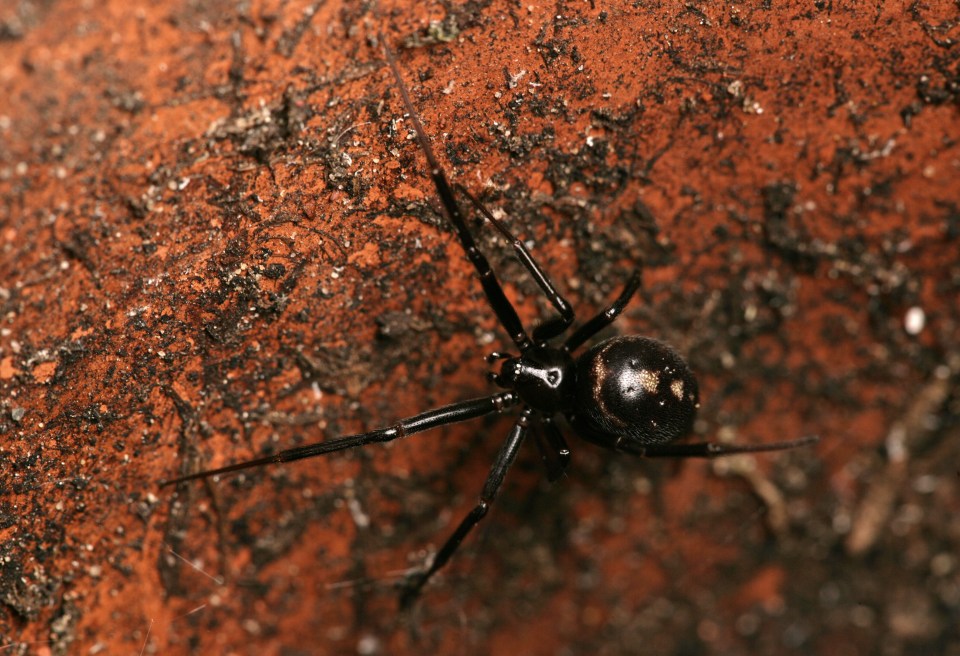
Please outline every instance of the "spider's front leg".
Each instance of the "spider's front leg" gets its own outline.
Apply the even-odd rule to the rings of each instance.
[[[563,333],[575,321],[575,313],[568,301],[559,293],[547,274],[540,266],[526,247],[522,240],[518,238],[476,198],[462,185],[457,184],[455,189],[468,198],[471,202],[513,247],[520,262],[533,277],[535,281],[560,316],[554,317],[535,327],[533,334],[533,339],[537,344],[541,344]]]
[[[462,187],[457,187],[497,229],[510,242],[523,266],[529,271],[542,291],[561,316],[549,320],[534,329],[532,341],[525,331],[515,309],[507,297],[490,264],[477,245],[466,223],[463,212],[456,200],[454,192],[432,149],[392,54],[384,41],[383,50],[414,128],[418,142],[428,163],[431,176],[442,205],[468,258],[476,270],[489,303],[500,323],[522,353],[536,344],[541,344],[565,331],[574,322],[574,310],[556,289],[547,275],[533,258],[521,240],[517,238],[476,199]]]
[[[456,201],[452,190],[427,138],[396,63],[390,50],[380,36],[385,56],[394,76],[403,101],[413,125],[420,146],[427,160],[431,175],[442,204],[464,250],[479,275],[482,287],[500,323],[521,352],[534,345],[524,329],[517,313],[506,296],[489,263],[477,246],[467,226],[460,208]]]

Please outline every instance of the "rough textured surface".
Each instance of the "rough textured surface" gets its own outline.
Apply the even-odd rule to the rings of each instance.
[[[0,649],[5,654],[312,654],[335,653],[716,654],[957,653],[960,594],[959,398],[960,264],[959,13],[955,2],[683,4],[465,2],[406,9],[323,0],[310,2],[97,3],[7,2],[0,9]],[[383,424],[429,407],[486,392],[481,355],[504,344],[459,248],[436,211],[433,191],[379,52],[369,41],[382,28],[391,42],[444,165],[524,237],[584,318],[615,294],[630,267],[643,264],[645,288],[615,329],[667,339],[688,356],[704,398],[696,437],[762,441],[819,433],[817,449],[709,463],[636,462],[576,441],[570,477],[548,487],[532,450],[522,454],[494,511],[410,616],[398,616],[392,584],[442,540],[472,504],[509,421],[491,419],[357,452],[171,490],[158,479]],[[501,241],[484,229],[481,240],[529,322],[549,310]]]

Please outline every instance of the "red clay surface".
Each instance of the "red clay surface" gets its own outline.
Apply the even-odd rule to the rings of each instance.
[[[786,654],[957,653],[960,600],[960,397],[960,249],[960,24],[955,3],[756,3],[745,5],[466,2],[418,9],[323,0],[316,2],[95,3],[6,3],[0,15],[0,654]],[[160,489],[158,480],[392,422],[430,407],[488,393],[481,356],[506,345],[445,222],[374,37],[386,33],[445,167],[524,237],[584,320],[616,294],[631,267],[644,266],[644,289],[614,329],[667,339],[687,355],[700,380],[703,403],[694,438],[759,442],[819,434],[816,448],[713,462],[640,462],[575,441],[569,477],[547,486],[533,448],[523,451],[494,510],[409,615],[398,614],[394,586],[406,569],[420,565],[472,505],[510,420],[494,418],[363,450],[206,483]],[[485,228],[479,238],[529,324],[550,310],[501,240]]]

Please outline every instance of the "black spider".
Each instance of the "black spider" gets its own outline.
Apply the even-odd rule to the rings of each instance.
[[[422,431],[507,410],[519,404],[521,411],[495,460],[476,505],[439,550],[428,567],[404,581],[400,599],[401,607],[409,606],[433,574],[446,564],[470,530],[485,516],[521,446],[532,421],[539,421],[543,429],[534,433],[550,481],[561,477],[571,457],[566,441],[552,420],[562,414],[580,437],[601,446],[642,457],[709,457],[787,449],[817,441],[815,437],[761,445],[731,445],[706,442],[677,444],[673,441],[689,433],[699,404],[697,380],[680,354],[667,344],[641,335],[608,338],[576,357],[572,354],[596,333],[615,320],[640,286],[640,274],[634,270],[623,290],[610,306],[577,328],[559,346],[550,344],[574,323],[575,313],[522,243],[462,186],[455,187],[512,245],[520,261],[560,315],[535,327],[529,336],[484,255],[479,250],[467,226],[453,190],[433,152],[391,52],[384,45],[384,53],[425,156],[441,203],[469,260],[475,268],[492,310],[514,343],[517,354],[493,352],[487,358],[488,362],[502,361],[498,372],[488,373],[490,380],[506,391],[453,404],[398,421],[391,427],[284,450],[277,454],[164,481],[166,485],[274,463],[288,462],[375,443],[392,441]]]

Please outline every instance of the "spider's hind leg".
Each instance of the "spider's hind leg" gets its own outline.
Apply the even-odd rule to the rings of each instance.
[[[507,439],[502,446],[486,480],[477,505],[461,522],[457,528],[438,551],[427,569],[412,576],[406,581],[401,592],[400,601],[401,608],[408,608],[419,595],[423,587],[432,576],[445,565],[467,535],[486,514],[499,491],[509,468],[515,460],[528,429],[533,410],[525,408],[514,425]]]

